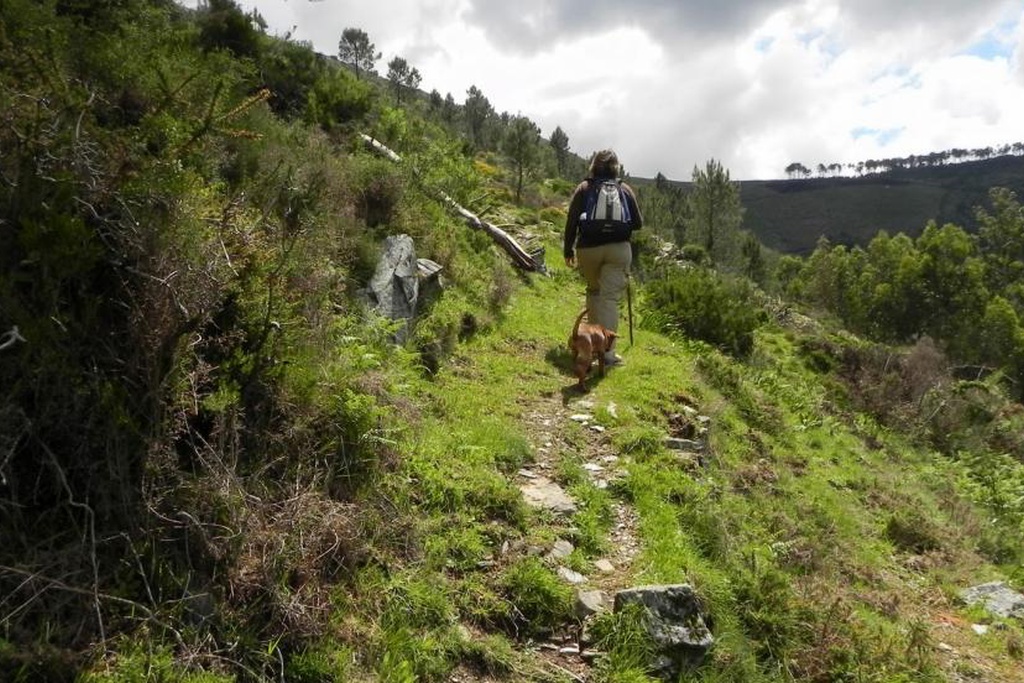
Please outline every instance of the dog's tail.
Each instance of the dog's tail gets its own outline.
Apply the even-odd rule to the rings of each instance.
[[[572,351],[575,338],[578,334],[579,326],[582,320],[588,313],[588,308],[584,308],[577,318],[574,324],[573,328],[572,333],[569,340],[569,350]]]

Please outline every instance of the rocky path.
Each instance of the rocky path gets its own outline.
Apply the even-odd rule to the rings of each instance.
[[[517,483],[527,503],[534,507],[547,510],[571,532],[571,517],[577,511],[577,502],[562,484],[560,460],[567,457],[579,464],[590,484],[599,489],[606,489],[617,479],[626,475],[624,462],[614,451],[608,432],[594,417],[598,406],[614,418],[616,410],[614,403],[603,403],[596,393],[563,399],[561,395],[553,393],[536,396],[523,411],[523,423],[535,456],[535,460],[516,474]],[[611,506],[612,518],[603,556],[591,558],[589,571],[579,572],[569,568],[564,562],[575,549],[568,538],[560,538],[549,548],[540,549],[544,558],[563,580],[574,587],[576,598],[576,615],[581,623],[589,616],[612,607],[612,600],[616,592],[629,586],[633,576],[633,564],[640,547],[637,515],[631,505],[613,495]],[[551,666],[580,681],[587,680],[590,666],[599,654],[586,640],[584,628],[573,624],[536,646],[537,654]]]

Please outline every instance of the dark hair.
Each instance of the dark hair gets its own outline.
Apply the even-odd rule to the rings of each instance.
[[[620,169],[619,162],[616,153],[610,149],[606,149],[594,153],[590,163],[590,177],[609,177],[613,178],[617,177]]]

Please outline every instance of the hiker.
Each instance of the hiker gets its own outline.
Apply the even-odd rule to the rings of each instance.
[[[606,149],[595,153],[591,161],[588,177],[577,186],[570,201],[564,234],[563,249],[566,265],[572,269],[577,266],[586,283],[586,306],[590,322],[599,324],[614,332],[618,329],[619,304],[627,286],[627,278],[632,259],[631,232],[642,227],[642,218],[635,194],[631,187],[618,178],[620,167],[616,152]],[[623,359],[610,348],[604,357],[607,365],[621,364]]]

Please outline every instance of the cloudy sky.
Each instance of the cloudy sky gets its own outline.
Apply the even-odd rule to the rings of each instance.
[[[476,85],[498,111],[529,116],[547,137],[558,125],[568,134],[571,149],[585,157],[598,148],[613,147],[631,175],[651,177],[660,172],[673,179],[690,179],[693,168],[715,157],[738,179],[785,178],[784,168],[795,160],[809,167],[1024,141],[1024,0],[635,0],[631,2],[559,0],[237,0],[244,9],[257,8],[270,25],[267,31],[312,43],[317,51],[334,55],[344,27],[362,28],[383,54],[377,69],[383,74],[391,57],[402,56],[423,75],[421,88],[449,94],[462,104],[469,86]]]

